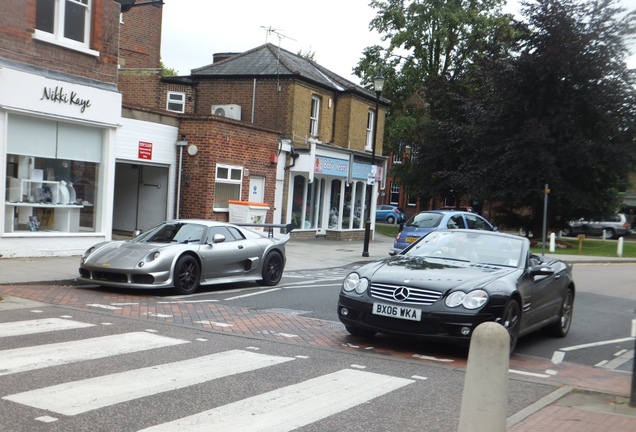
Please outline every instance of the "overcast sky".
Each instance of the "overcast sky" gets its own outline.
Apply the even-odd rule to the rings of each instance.
[[[315,52],[314,60],[321,65],[356,83],[360,82],[351,72],[359,61],[364,48],[381,42],[378,34],[369,30],[369,23],[376,13],[368,5],[371,0],[322,0],[316,3],[294,0],[234,0],[228,1],[206,0],[164,0],[162,38],[162,61],[166,67],[176,69],[180,75],[188,75],[192,69],[211,64],[213,54],[227,52],[240,53],[269,42],[294,53],[303,52]],[[621,0],[629,10],[636,9],[636,0]],[[511,12],[516,9],[516,0],[510,0],[510,4],[506,10]],[[636,60],[629,65],[636,68]]]

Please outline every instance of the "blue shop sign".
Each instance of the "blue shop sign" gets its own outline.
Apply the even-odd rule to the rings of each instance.
[[[359,179],[366,180],[369,178],[369,174],[371,174],[371,164],[366,164],[353,162],[352,179]],[[382,179],[382,167],[378,166],[377,167],[375,178],[378,181]]]
[[[316,156],[315,158],[314,173],[328,175],[343,177],[347,177],[349,172],[349,161],[333,158],[321,156]]]

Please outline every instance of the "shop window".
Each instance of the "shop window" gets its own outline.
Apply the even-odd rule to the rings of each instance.
[[[363,227],[363,222],[365,215],[366,201],[366,184],[363,182],[355,182],[345,186],[345,197],[343,213],[342,226],[343,229],[359,229]]]
[[[298,229],[313,229],[320,227],[322,214],[321,209],[320,202],[323,195],[324,180],[316,179],[313,183],[309,184],[306,178],[300,175],[294,176],[294,187],[292,195],[292,221]]]
[[[36,0],[36,30],[33,36],[37,39],[64,46],[71,49],[80,50],[89,54],[98,55],[99,53],[89,49],[91,26],[91,12],[92,0]]]
[[[214,211],[229,211],[228,200],[240,200],[243,174],[243,168],[239,166],[233,166],[220,164],[216,164],[216,172],[214,198],[213,207]]]
[[[341,229],[342,225],[342,215],[341,196],[342,181],[334,178],[331,182],[330,207],[328,229]]]
[[[320,105],[320,98],[316,96],[313,96],[311,102],[310,124],[309,135],[316,137],[319,135],[319,127]]]
[[[167,105],[166,110],[179,113],[185,113],[185,93],[177,92],[168,92],[167,97]]]
[[[99,230],[96,216],[100,207],[99,173],[102,151],[103,129],[9,114],[7,134],[7,170],[4,232],[20,232],[24,231],[39,232],[74,232]]]
[[[365,146],[365,150],[372,151],[373,142],[373,138],[374,116],[375,115],[374,111],[370,110],[368,111],[367,120],[366,141]]]

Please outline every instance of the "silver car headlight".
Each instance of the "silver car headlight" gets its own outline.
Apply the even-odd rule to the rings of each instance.
[[[343,282],[343,290],[346,292],[350,292],[355,290],[356,293],[361,294],[365,292],[368,287],[369,283],[368,278],[362,278],[356,273],[350,273]]]
[[[452,293],[446,298],[445,302],[446,306],[452,308],[457,307],[461,305],[468,309],[476,309],[482,307],[486,303],[488,299],[488,295],[486,291],[482,290],[475,290],[468,293],[461,291],[457,291]]]
[[[89,255],[93,253],[96,249],[96,248],[97,247],[93,246],[91,247],[85,251],[81,258],[81,263],[84,264]]]
[[[155,251],[147,256],[146,257],[142,262],[141,260],[138,264],[138,267],[142,267],[144,266],[146,262],[151,262],[159,258],[160,254],[160,252],[159,251]]]

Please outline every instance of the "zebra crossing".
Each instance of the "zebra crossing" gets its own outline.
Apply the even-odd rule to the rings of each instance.
[[[143,404],[145,399],[256,371],[260,371],[286,364],[293,367],[300,359],[291,356],[273,355],[241,349],[230,349],[209,354],[101,375],[97,369],[91,377],[49,385],[37,385],[25,391],[14,392],[2,382],[2,378],[31,373],[61,366],[74,366],[96,360],[127,356],[135,353],[152,352],[159,359],[161,350],[192,344],[189,340],[161,335],[147,331],[134,331],[108,335],[94,335],[89,332],[97,325],[72,319],[46,318],[42,319],[0,323],[0,349],[4,340],[21,336],[81,329],[87,330],[89,336],[70,340],[0,350],[0,418],[8,418],[2,413],[15,412],[17,407],[33,409],[40,415],[22,420],[27,423],[37,421],[51,424],[62,423],[60,430],[73,430],[62,426],[64,421],[132,402],[137,406]],[[178,416],[162,422],[129,429],[119,424],[118,430],[168,431],[290,431],[360,405],[414,383],[414,379],[391,376],[347,367],[267,391],[192,414]],[[13,429],[4,423],[0,430],[28,430],[19,428]],[[94,430],[108,430],[96,424]]]

